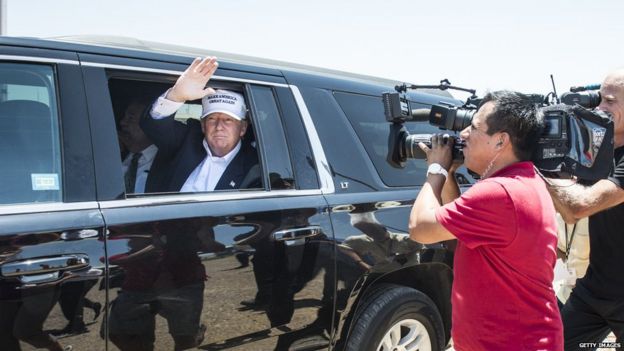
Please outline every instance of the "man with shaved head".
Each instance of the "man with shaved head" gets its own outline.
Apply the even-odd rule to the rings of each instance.
[[[568,224],[589,216],[590,250],[589,266],[586,275],[577,281],[576,285],[562,310],[562,317],[564,325],[565,350],[595,350],[598,344],[587,344],[601,342],[612,330],[621,346],[624,341],[624,261],[624,165],[624,68],[610,72],[600,86],[601,102],[598,109],[611,113],[614,123],[614,165],[608,178],[599,181],[592,185],[551,183],[549,189],[556,207]]]

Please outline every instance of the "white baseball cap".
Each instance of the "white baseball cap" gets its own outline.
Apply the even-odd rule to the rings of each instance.
[[[214,94],[206,95],[202,100],[202,112],[201,119],[213,113],[222,112],[240,121],[245,119],[247,110],[245,105],[244,98],[241,94],[227,90],[218,89]]]

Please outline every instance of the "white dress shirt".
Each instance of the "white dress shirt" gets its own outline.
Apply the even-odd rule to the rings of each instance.
[[[198,192],[213,191],[225,170],[241,148],[241,142],[239,141],[234,149],[222,157],[213,156],[209,147],[205,139],[203,141],[203,145],[207,153],[207,157],[201,162],[189,176],[180,191],[183,192]]]
[[[168,90],[160,96],[154,103],[150,112],[151,117],[154,119],[162,119],[166,117],[174,114],[178,109],[185,104],[182,102],[175,102],[171,100],[164,98],[169,91]]]
[[[213,191],[228,165],[239,151],[241,147],[241,142],[239,141],[235,148],[227,154],[222,157],[213,156],[209,147],[204,138],[203,145],[207,153],[206,157],[194,170],[189,176],[181,188],[180,192],[200,192]],[[175,113],[183,104],[169,100],[165,98],[166,92],[160,96],[152,106],[150,114],[153,119],[162,119]]]
[[[156,155],[158,148],[153,144],[146,148],[141,152],[141,156],[138,160],[137,174],[136,176],[135,185],[133,193],[145,193],[145,186],[149,171]],[[124,176],[127,171],[133,157],[134,153],[129,153],[122,163],[122,169]]]

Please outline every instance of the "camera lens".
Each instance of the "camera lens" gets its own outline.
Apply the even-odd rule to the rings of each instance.
[[[412,134],[414,135],[409,135],[405,138],[404,143],[402,149],[402,153],[406,158],[411,159],[422,159],[426,158],[426,154],[421,150],[418,144],[422,142],[429,147],[431,147],[431,134],[422,135],[424,134]]]
[[[463,130],[470,125],[474,114],[475,114],[476,110],[470,109],[458,109],[453,125],[452,130],[457,131],[461,131]]]
[[[572,105],[577,104],[587,108],[594,108],[598,106],[601,101],[601,97],[599,91],[587,91],[583,92],[567,92],[561,95],[561,102],[568,105]]]

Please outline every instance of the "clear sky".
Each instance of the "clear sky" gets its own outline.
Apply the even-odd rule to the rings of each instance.
[[[454,85],[476,88],[481,95],[487,90],[508,89],[545,94],[550,91],[550,73],[554,74],[559,94],[573,85],[599,83],[609,70],[624,66],[624,0],[522,0],[518,1],[490,0],[377,0],[318,0],[305,2],[294,0],[173,0],[108,0],[104,1],[64,0],[7,0],[7,33],[11,36],[29,36],[42,37],[87,34],[124,36],[293,62],[382,77],[419,84],[435,84],[447,77]]]

